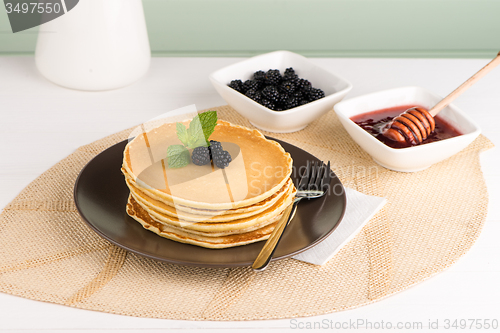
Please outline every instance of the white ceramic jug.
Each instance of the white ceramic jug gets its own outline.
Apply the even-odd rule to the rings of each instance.
[[[80,0],[78,4],[64,15],[40,26],[35,56],[37,69],[49,80],[59,85],[74,89],[95,91],[113,89],[129,85],[144,75],[149,68],[151,55],[143,9],[141,0]]]

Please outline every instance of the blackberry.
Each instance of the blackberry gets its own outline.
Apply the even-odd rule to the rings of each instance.
[[[296,83],[299,79],[298,75],[295,73],[294,69],[290,67],[286,69],[283,75],[283,80],[286,80],[291,82]]]
[[[222,150],[223,149],[221,143],[217,141],[213,140],[210,140],[210,147],[209,145],[210,151],[212,154],[213,150],[220,150],[218,149]]]
[[[295,70],[291,67],[289,68],[287,68],[284,72],[284,76],[289,75],[296,75]]]
[[[229,165],[229,164],[232,160],[230,155],[228,151],[222,150],[223,151],[218,151],[214,153],[213,158],[214,165],[221,169],[223,169]]]
[[[283,80],[285,81],[282,81],[279,87],[280,92],[290,94],[295,90],[295,84],[293,81],[287,80]]]
[[[262,97],[262,96],[261,92],[256,90],[257,89],[250,88],[252,89],[247,90],[245,94],[248,97],[257,102],[261,102],[260,101]]]
[[[279,102],[280,96],[278,89],[274,86],[266,86],[262,91],[262,95],[269,100],[274,103]]]
[[[284,105],[290,96],[289,94],[285,92],[281,92],[280,94],[280,98],[279,99],[278,104]]]
[[[257,81],[251,80],[246,80],[243,84],[242,88],[245,93],[250,89],[253,89],[258,90],[259,86],[259,83]]]
[[[222,146],[220,142],[214,140],[210,140],[210,149],[212,160],[217,167],[223,169],[228,166],[232,159],[228,151],[223,150]]]
[[[266,73],[264,71],[260,70],[256,72],[255,72],[253,76],[253,80],[257,82],[258,83],[263,85],[265,80]]]
[[[228,86],[244,94],[251,99],[264,106],[272,110],[279,111],[290,109],[316,100],[325,97],[325,93],[320,89],[314,88],[310,81],[299,77],[293,68],[290,67],[285,69],[282,76],[278,69],[270,69],[266,71],[259,70],[254,73],[251,79],[245,81],[244,83],[240,80],[233,80]]]
[[[282,79],[282,77],[279,70],[275,69],[271,69],[267,71],[265,75],[265,84],[270,85],[278,85]]]
[[[208,148],[203,146],[194,149],[192,153],[191,157],[193,164],[200,166],[204,165],[209,164],[211,159],[210,156],[210,152]]]
[[[268,108],[274,110],[276,106],[275,107],[275,103],[274,103],[269,100],[265,98],[262,98],[260,104],[263,105],[263,106]]]
[[[290,109],[299,106],[299,102],[296,97],[291,96],[287,101],[285,105],[286,109]]]
[[[301,90],[297,90],[293,92],[292,96],[296,97],[299,100],[303,100],[304,96],[303,92]]]
[[[309,101],[314,101],[319,99],[325,97],[325,92],[324,94],[323,90],[316,88],[310,88],[307,92],[307,94]]]
[[[242,93],[243,91],[243,83],[242,81],[238,79],[239,80],[232,80],[228,85],[229,87]]]
[[[300,90],[302,93],[305,99],[306,98],[307,100],[309,92],[312,88],[312,86],[307,86],[305,87]]]
[[[312,87],[311,83],[308,80],[304,79],[299,79],[297,83],[297,87],[301,90],[304,90]]]

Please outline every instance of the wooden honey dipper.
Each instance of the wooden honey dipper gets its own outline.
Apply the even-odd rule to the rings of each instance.
[[[387,138],[402,144],[406,143],[412,145],[417,145],[423,142],[435,129],[435,123],[434,118],[438,113],[466,90],[500,63],[500,51],[497,56],[490,62],[456,89],[438,103],[428,111],[419,107],[410,108],[381,127],[381,133]]]

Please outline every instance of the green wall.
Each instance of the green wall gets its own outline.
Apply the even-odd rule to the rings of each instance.
[[[500,0],[143,0],[153,56],[248,56],[275,50],[284,49],[300,53],[307,56],[337,57],[493,57],[500,49]],[[0,54],[32,54],[36,43],[36,28],[14,34],[10,30],[6,11],[0,8]]]

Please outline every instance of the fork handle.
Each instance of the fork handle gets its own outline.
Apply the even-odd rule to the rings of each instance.
[[[295,212],[297,205],[300,200],[293,200],[295,201],[286,207],[281,218],[275,227],[273,231],[261,250],[259,254],[253,263],[252,268],[256,271],[262,271],[269,265],[270,261],[286,227],[293,216]]]

